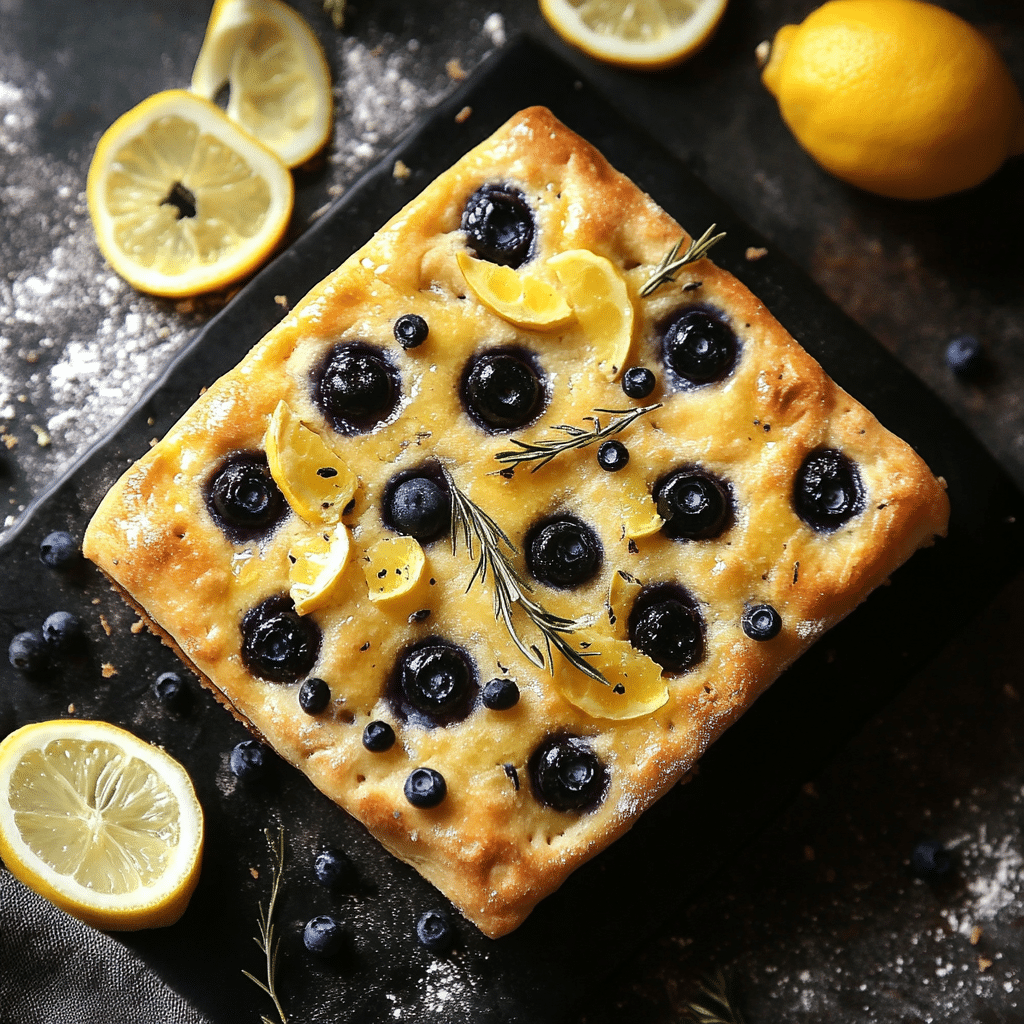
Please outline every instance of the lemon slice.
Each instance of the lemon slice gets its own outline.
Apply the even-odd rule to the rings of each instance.
[[[624,498],[620,512],[623,525],[623,535],[625,539],[642,539],[656,534],[664,525],[664,521],[658,512],[652,495],[645,491],[642,495],[628,494]]]
[[[555,271],[562,290],[584,332],[595,347],[601,372],[610,381],[616,379],[626,365],[631,346],[634,315],[625,280],[609,260],[587,250],[569,250],[550,258],[546,264]]]
[[[407,536],[381,538],[367,550],[367,560],[362,567],[367,583],[369,599],[374,602],[383,602],[406,596],[415,590],[423,576],[425,557],[421,546],[415,538]]]
[[[203,814],[187,772],[169,755],[117,726],[97,721],[57,720],[28,725],[8,735],[0,745],[0,857],[16,877],[64,911],[95,927],[108,930],[135,930],[173,924],[183,914],[199,878],[204,836]]]
[[[467,283],[480,302],[504,319],[516,326],[539,331],[555,330],[565,326],[573,319],[573,311],[565,300],[549,283],[534,275],[518,273],[509,267],[476,259],[463,252],[458,252],[457,261]]]
[[[291,565],[289,570],[290,594],[299,615],[305,615],[321,609],[331,602],[349,558],[350,544],[348,529],[343,523],[330,529],[318,531],[297,541],[289,550],[288,555]]]
[[[339,522],[343,511],[355,494],[359,480],[334,450],[327,445],[319,433],[302,421],[284,400],[278,403],[264,437],[264,445],[271,474],[291,507],[302,519],[313,526],[327,525]]]
[[[727,0],[540,0],[541,11],[555,31],[567,42],[593,57],[616,65],[643,70],[657,70],[677,64],[700,49],[711,37],[725,9]]]
[[[87,181],[87,200],[99,247],[116,272],[140,290],[167,297],[179,297],[222,288],[257,269],[274,252],[288,225],[293,203],[293,178],[278,159],[225,116],[216,106],[181,89],[154,94],[117,120],[102,136],[90,165]]]
[[[333,121],[333,103],[330,72],[325,55],[314,33],[294,10],[278,0],[217,0],[211,13],[202,47],[192,74],[191,91],[212,101],[226,83],[229,87],[227,114],[274,152],[289,167],[296,167],[313,157],[328,141]]]

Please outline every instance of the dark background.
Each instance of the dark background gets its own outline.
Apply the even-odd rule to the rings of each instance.
[[[1018,577],[994,594],[981,568],[977,587],[960,574],[948,590],[937,587],[927,612],[957,635],[829,764],[764,832],[729,858],[692,904],[675,915],[637,958],[628,957],[581,1014],[591,1024],[622,1020],[677,1021],[697,979],[719,966],[733,979],[749,1021],[1020,1021],[1024,956],[1022,873],[1024,658],[1017,641],[1024,604],[1024,580]],[[429,110],[458,87],[458,79],[522,30],[550,45],[630,121],[646,129],[769,241],[765,264],[784,253],[961,417],[1018,484],[1024,484],[1024,160],[1019,159],[973,192],[932,203],[901,203],[860,193],[827,176],[797,147],[761,84],[752,51],[783,23],[800,20],[815,4],[776,0],[732,0],[717,34],[705,50],[676,71],[647,75],[604,68],[555,41],[532,3],[361,1],[339,35],[313,3],[296,3],[318,33],[331,61],[337,100],[335,137],[325,157],[299,174],[294,239]],[[186,86],[208,16],[207,3],[9,1],[0,5],[0,427],[9,530],[23,510],[121,419],[173,357],[224,304],[225,295],[173,303],[140,296],[114,276],[96,251],[84,206],[85,176],[95,141],[117,116],[157,89]],[[979,1],[944,4],[978,25],[1003,52],[1019,85],[1024,85],[1024,17],[1018,4]],[[958,870],[944,885],[930,886],[909,876],[906,858],[920,835],[934,836],[954,850]],[[978,334],[988,349],[990,370],[979,382],[960,382],[944,366],[944,344],[962,331]],[[1002,556],[995,540],[977,556],[998,563]],[[694,834],[688,841],[717,850],[716,838]]]

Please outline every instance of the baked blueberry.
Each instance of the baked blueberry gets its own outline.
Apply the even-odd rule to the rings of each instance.
[[[247,451],[235,453],[222,462],[206,485],[206,504],[212,516],[230,540],[237,543],[253,539],[269,533],[288,511],[288,506],[270,472],[264,452]]]
[[[472,709],[477,687],[474,668],[469,656],[459,648],[439,638],[431,637],[406,650],[399,658],[397,668],[397,712],[404,717],[412,717],[426,726],[447,725],[466,717]]]
[[[372,752],[382,752],[391,748],[396,740],[396,735],[392,726],[388,723],[378,720],[368,723],[363,732],[362,741],[365,748]]]
[[[257,781],[265,776],[269,768],[269,761],[266,747],[255,739],[248,739],[240,742],[231,750],[229,758],[230,769],[236,777],[244,781]]]
[[[173,671],[169,671],[160,674],[153,683],[153,691],[159,701],[166,707],[174,712],[181,713],[187,710],[191,702],[191,695],[181,675]]]
[[[12,666],[27,675],[33,675],[39,673],[48,665],[49,655],[49,649],[41,630],[23,631],[15,635],[9,643],[9,661]]]
[[[454,944],[455,936],[455,929],[450,915],[442,909],[435,909],[424,912],[418,919],[416,925],[416,934],[419,941],[422,945],[433,953],[442,954],[448,952]]]
[[[820,448],[805,456],[794,481],[793,501],[796,512],[809,526],[820,532],[833,532],[864,509],[864,491],[859,472],[855,464],[839,450],[831,448]]]
[[[528,570],[538,581],[551,586],[564,589],[579,586],[588,582],[599,572],[603,559],[603,548],[594,530],[574,516],[564,515],[543,521],[530,530],[525,539],[525,557]]]
[[[404,785],[404,794],[409,803],[418,808],[432,808],[439,805],[447,796],[447,786],[444,778],[441,773],[433,769],[425,767],[420,767],[413,770],[408,776]]]
[[[666,535],[675,539],[690,540],[703,540],[718,537],[730,527],[734,518],[731,490],[729,485],[712,474],[696,467],[681,467],[657,481],[652,491],[658,513],[665,522],[663,530]]]
[[[247,612],[241,622],[242,645],[241,652],[243,662],[254,675],[274,682],[293,683],[308,675],[318,659],[321,643],[321,632],[311,617],[298,615],[290,598],[282,594],[267,599]]]
[[[681,673],[694,668],[704,657],[704,622],[694,599],[684,588],[670,584],[662,584],[648,588],[640,594],[629,615],[628,622],[629,639],[634,647],[662,666],[666,672]]]
[[[953,858],[949,851],[940,843],[933,839],[922,839],[917,842],[913,848],[910,856],[910,871],[917,877],[927,881],[938,881],[947,876],[952,872],[954,865]]]
[[[333,958],[341,952],[344,944],[344,934],[341,923],[334,916],[325,914],[314,917],[305,924],[303,931],[303,944],[308,951],[320,957],[327,958]]]
[[[616,472],[624,468],[629,460],[629,451],[622,442],[615,440],[609,440],[604,442],[598,447],[597,460],[600,467],[607,472]]]
[[[950,369],[958,376],[965,378],[969,378],[978,374],[984,363],[984,351],[980,341],[975,335],[965,334],[954,338],[948,343],[946,350],[946,362]]]
[[[49,568],[60,570],[65,570],[74,566],[80,561],[80,549],[74,538],[66,531],[54,531],[47,535],[40,544],[39,555],[40,561]]]
[[[466,202],[461,219],[461,228],[466,233],[468,245],[477,257],[495,263],[517,268],[530,258],[535,232],[533,211],[521,191],[509,185],[487,182],[474,192]]]
[[[744,613],[741,620],[742,629],[750,639],[761,642],[771,640],[779,634],[782,628],[782,618],[776,609],[768,604],[760,604],[749,607]]]
[[[50,646],[52,650],[64,653],[69,653],[80,647],[84,640],[84,631],[80,619],[72,613],[67,611],[55,611],[46,618],[42,625],[42,632],[44,639]]]
[[[462,378],[461,395],[464,406],[473,419],[484,428],[495,431],[505,431],[518,428],[534,420],[541,411],[544,401],[544,388],[540,373],[529,356],[518,351],[505,349],[491,351],[475,356],[468,362]]]
[[[330,848],[322,851],[316,858],[314,865],[314,873],[317,881],[326,888],[337,889],[351,887],[356,879],[355,868],[350,858],[341,850],[334,848]]]
[[[481,695],[484,706],[489,709],[501,711],[510,709],[517,704],[520,698],[520,692],[516,683],[508,677],[499,677],[491,680],[484,686]]]
[[[314,398],[336,430],[345,434],[364,432],[371,429],[391,415],[397,405],[400,394],[400,383],[398,373],[382,350],[362,343],[355,342],[335,346],[314,376]]]
[[[424,542],[436,539],[445,534],[450,526],[451,510],[449,493],[447,487],[439,476],[402,473],[391,479],[385,488],[382,500],[382,518],[386,527]]]
[[[695,386],[717,382],[725,378],[733,369],[738,358],[739,346],[735,333],[717,312],[703,307],[695,307],[684,310],[671,319],[662,335],[662,359],[681,384]]]
[[[656,375],[647,367],[638,366],[628,368],[623,374],[621,387],[629,398],[640,399],[650,396],[656,387]]]
[[[404,314],[397,319],[393,328],[393,335],[403,349],[416,348],[425,342],[429,333],[429,328],[425,319],[417,314]]]
[[[316,677],[310,677],[303,682],[299,690],[298,701],[302,710],[309,715],[317,715],[324,711],[330,703],[331,697],[330,685],[323,679]]]
[[[540,802],[560,811],[590,811],[602,801],[608,786],[608,769],[583,737],[571,735],[560,735],[545,739],[529,758],[528,768],[534,794]]]

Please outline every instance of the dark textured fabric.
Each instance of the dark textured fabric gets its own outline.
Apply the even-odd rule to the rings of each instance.
[[[116,940],[73,919],[22,885],[7,871],[0,868],[0,1024],[208,1024],[207,1019],[187,1005],[136,956]]]

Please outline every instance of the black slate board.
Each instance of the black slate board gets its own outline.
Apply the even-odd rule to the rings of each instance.
[[[202,879],[186,916],[173,928],[121,937],[170,983],[218,1022],[257,1020],[270,1003],[240,972],[262,970],[255,944],[257,905],[269,896],[271,860],[263,829],[284,825],[288,856],[277,921],[282,941],[279,973],[281,998],[294,1021],[388,1021],[558,1024],[571,1019],[574,1002],[626,968],[628,957],[713,876],[866,719],[944,644],[959,623],[958,605],[985,602],[1024,562],[1024,501],[1006,475],[939,401],[777,252],[754,264],[743,258],[746,246],[766,244],[660,146],[635,128],[555,56],[527,39],[500,52],[213,319],[120,427],[31,508],[0,552],[0,640],[37,625],[57,607],[77,612],[88,624],[88,652],[38,679],[25,679],[5,664],[0,669],[0,732],[29,721],[67,714],[113,721],[170,750],[191,772],[207,816],[207,850]],[[714,221],[729,237],[715,249],[715,260],[744,280],[836,380],[915,447],[949,485],[953,514],[949,538],[919,555],[797,663],[708,754],[695,781],[670,793],[623,839],[575,874],[513,935],[491,942],[461,919],[455,952],[439,959],[419,947],[412,932],[419,913],[447,902],[293,770],[278,762],[268,783],[241,787],[226,768],[227,751],[245,736],[241,727],[195,684],[193,708],[180,716],[160,706],[149,690],[156,675],[179,664],[152,635],[132,633],[133,615],[89,565],[61,576],[38,563],[38,542],[54,528],[80,535],[106,488],[190,405],[202,387],[227,370],[284,314],[274,296],[296,301],[424,185],[518,109],[538,102],[548,106],[696,234]],[[301,922],[323,911],[342,917],[351,940],[335,963],[314,962],[301,948]],[[325,846],[341,846],[358,866],[359,882],[342,893],[328,893],[313,882],[312,859]],[[411,179],[398,183],[391,173],[397,157],[413,170]],[[467,105],[473,115],[460,125],[454,115]]]

